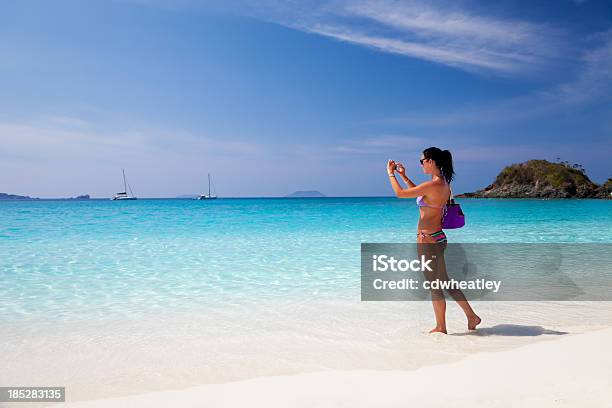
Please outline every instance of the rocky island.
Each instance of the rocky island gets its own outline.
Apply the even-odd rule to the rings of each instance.
[[[0,193],[0,200],[34,200],[39,198],[37,198],[31,197],[5,193]]]
[[[457,195],[457,197],[476,198],[611,198],[612,186],[612,178],[607,180],[602,186],[591,181],[586,174],[582,166],[562,161],[554,163],[544,160],[530,160],[525,162],[511,165],[506,167],[499,173],[494,182],[485,188],[474,192]]]
[[[0,193],[0,200],[40,200],[40,198],[34,197],[17,195],[4,193]],[[53,199],[56,200],[88,200],[91,198],[89,194],[85,194],[83,195],[79,195],[75,197],[65,198]]]

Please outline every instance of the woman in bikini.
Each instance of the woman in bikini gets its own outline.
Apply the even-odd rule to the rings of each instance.
[[[450,184],[454,175],[451,152],[447,150],[442,150],[436,147],[430,147],[422,152],[420,160],[423,173],[431,175],[431,180],[417,185],[408,178],[405,173],[405,167],[400,163],[396,163],[392,160],[388,161],[387,170],[393,190],[398,198],[416,198],[420,214],[417,232],[417,244],[438,244],[433,247],[441,246],[442,252],[445,247],[447,240],[442,228],[442,215],[445,203],[450,199]],[[446,310],[446,303],[443,292],[439,290],[432,290],[432,301],[436,321],[436,325],[429,333],[447,333],[445,316]],[[447,291],[458,304],[466,314],[469,330],[475,330],[481,319],[473,310],[460,289],[452,289]],[[448,279],[443,257],[437,262],[436,275],[442,279]],[[403,189],[396,178],[395,171],[399,174],[408,187]]]

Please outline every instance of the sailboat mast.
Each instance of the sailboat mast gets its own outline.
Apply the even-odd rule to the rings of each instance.
[[[210,183],[210,173],[208,173],[208,194],[209,198],[211,196]]]
[[[125,174],[125,170],[123,169],[122,169],[124,184],[124,192],[127,192],[127,186]]]

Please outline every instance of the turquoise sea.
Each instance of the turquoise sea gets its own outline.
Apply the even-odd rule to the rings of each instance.
[[[571,333],[580,333],[612,326],[612,302],[568,301],[517,301],[473,302],[483,322],[477,333],[467,333],[465,317],[457,306],[450,303],[447,312],[449,335],[442,338],[426,334],[434,325],[430,302],[363,302],[360,296],[361,242],[414,242],[418,211],[414,201],[390,198],[299,199],[140,200],[120,203],[108,200],[0,202],[0,384],[65,385],[71,401],[104,398],[260,377],[332,370],[407,370],[455,361],[475,352],[505,350]],[[450,242],[477,243],[612,243],[612,201],[582,200],[462,200],[468,223],[464,229],[446,231]],[[580,268],[576,273],[610,275],[609,268]],[[509,267],[511,282],[521,281]]]
[[[74,201],[0,201],[0,322],[76,322],[89,319],[117,319],[170,311],[183,312],[235,305],[247,308],[251,305],[285,299],[359,298],[360,246],[361,242],[413,242],[418,214],[414,201],[391,198],[311,198],[307,199],[220,199],[213,201],[158,199],[118,202],[106,200]],[[461,203],[467,218],[467,227],[446,232],[450,242],[488,242],[612,243],[612,200],[525,200],[463,199]]]

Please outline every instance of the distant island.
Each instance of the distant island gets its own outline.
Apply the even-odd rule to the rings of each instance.
[[[35,200],[39,198],[33,198],[33,197],[17,195],[4,193],[0,193],[0,200]]]
[[[612,186],[612,178],[607,180],[602,186],[591,181],[586,174],[584,168],[578,164],[570,164],[564,160],[554,163],[544,160],[530,160],[525,162],[511,165],[506,167],[499,173],[494,182],[485,188],[476,192],[460,194],[455,197],[476,198],[611,198]]]
[[[325,195],[318,191],[314,190],[307,190],[303,191],[296,191],[290,194],[285,196],[287,198],[315,198],[326,197]]]
[[[4,193],[0,193],[0,200],[40,200],[40,198],[10,194]],[[91,198],[90,195],[86,194],[84,195],[79,195],[75,197],[64,198],[54,199],[57,200],[88,200]]]

